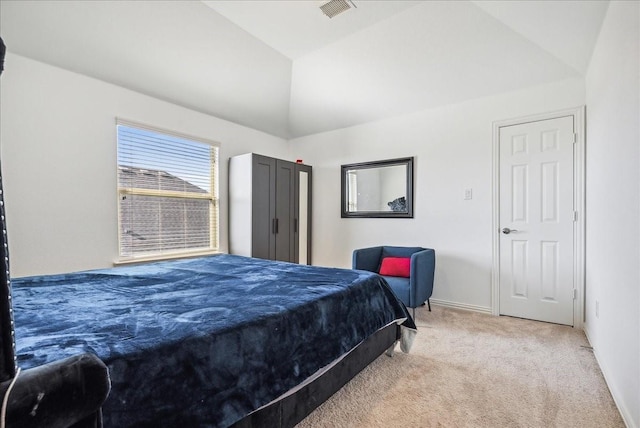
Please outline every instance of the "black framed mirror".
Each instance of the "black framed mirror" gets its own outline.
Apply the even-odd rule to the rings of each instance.
[[[413,218],[413,157],[402,158],[341,165],[341,218]]]

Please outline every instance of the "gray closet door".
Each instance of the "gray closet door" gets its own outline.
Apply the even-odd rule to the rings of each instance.
[[[276,241],[274,237],[276,217],[276,159],[255,155],[253,157],[253,170],[252,181],[253,193],[252,216],[252,256],[255,257],[272,260],[276,258]]]
[[[295,246],[295,240],[296,234],[294,229],[296,216],[295,209],[296,173],[295,163],[280,160],[276,160],[276,189],[275,193],[276,199],[276,225],[275,242],[275,260],[294,262],[296,261]]]

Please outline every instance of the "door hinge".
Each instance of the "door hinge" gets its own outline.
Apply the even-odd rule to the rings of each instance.
[[[573,133],[573,144],[576,144],[578,140],[578,135],[577,133]]]
[[[576,222],[578,221],[578,213],[577,211],[573,211],[573,221]]]
[[[577,298],[577,289],[574,288],[573,291],[573,300],[576,300]]]

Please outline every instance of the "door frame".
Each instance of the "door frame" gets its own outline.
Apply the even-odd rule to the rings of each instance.
[[[584,324],[585,279],[585,161],[585,106],[573,108],[493,122],[492,173],[492,262],[492,304],[491,311],[493,315],[500,316],[500,209],[499,187],[500,183],[500,157],[499,144],[500,128],[504,127],[569,116],[573,116],[576,140],[574,144],[574,190],[574,210],[577,214],[577,218],[573,225],[574,229],[574,261],[573,265],[575,297],[573,307],[573,327],[582,329]]]

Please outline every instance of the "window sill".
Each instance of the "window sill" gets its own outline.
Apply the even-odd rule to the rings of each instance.
[[[114,261],[112,265],[116,266],[140,263],[160,261],[181,259],[205,256],[225,254],[223,252],[216,250],[212,251],[202,251],[182,253],[166,254],[157,255],[151,256],[145,256],[126,258],[119,259]]]

